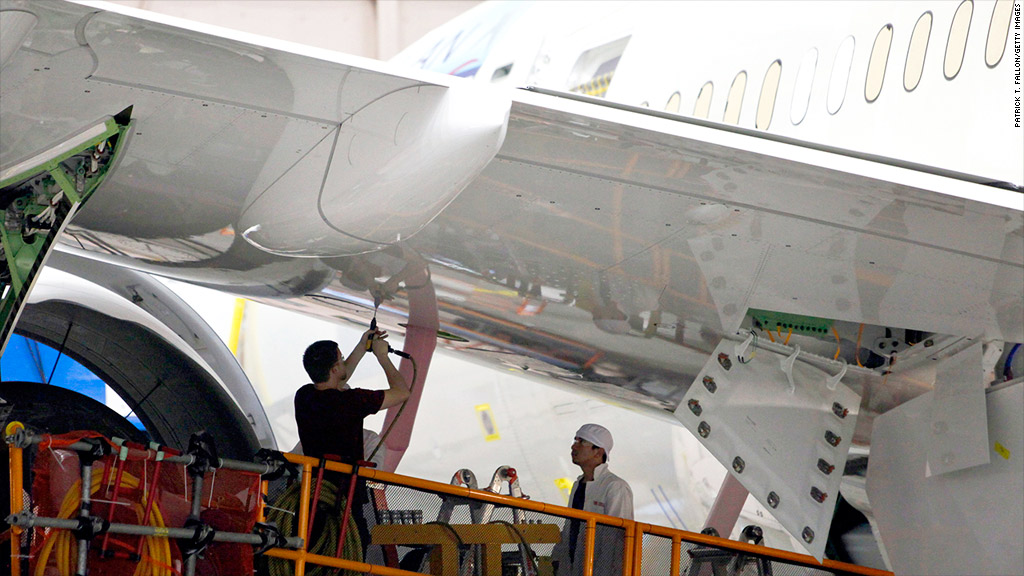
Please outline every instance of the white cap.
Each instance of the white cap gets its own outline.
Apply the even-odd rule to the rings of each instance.
[[[605,450],[605,455],[610,457],[610,452],[613,446],[613,440],[610,431],[604,427],[597,424],[589,423],[584,425],[576,432],[576,437],[589,442]]]

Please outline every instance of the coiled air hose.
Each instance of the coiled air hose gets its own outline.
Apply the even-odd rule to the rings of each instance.
[[[37,559],[34,576],[44,576],[52,553],[55,557],[56,566],[59,576],[72,576],[77,568],[77,542],[70,530],[52,530],[45,538]],[[133,576],[171,576],[178,572],[173,568],[170,544],[167,538],[153,535],[143,537],[143,544],[140,562],[136,566]],[[80,508],[81,478],[70,487],[64,498],[59,509],[58,518],[69,519],[76,517]],[[92,471],[90,489],[90,495],[97,493],[103,486],[103,470],[97,468]],[[166,527],[159,507],[154,505],[151,511],[148,525],[158,529]],[[128,473],[123,473],[120,484],[120,488],[137,489],[140,483],[138,478]],[[144,516],[144,509],[139,503],[130,503],[131,510],[136,514],[137,521],[141,524]],[[109,540],[124,547],[134,553],[136,549],[113,539]]]
[[[324,520],[323,527],[315,538],[315,542],[307,543],[307,552],[330,557],[335,557],[341,522],[340,515],[336,511],[344,508],[346,498],[344,494],[340,494],[334,483],[325,480],[322,485],[319,502],[324,508],[324,513],[316,515]],[[266,507],[266,519],[276,523],[281,534],[295,534],[294,520],[297,516],[300,502],[301,482],[293,482],[275,503],[274,508]],[[350,516],[341,558],[362,560],[362,546],[360,536],[354,519]],[[294,572],[294,561],[268,557],[268,566],[271,576],[292,576]],[[336,574],[338,569],[317,565],[308,565],[305,573],[309,576],[323,576]],[[343,576],[356,576],[359,572],[341,571]]]

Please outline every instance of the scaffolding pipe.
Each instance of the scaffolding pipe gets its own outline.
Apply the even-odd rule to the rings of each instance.
[[[250,472],[262,475],[271,473],[277,470],[281,463],[277,462],[258,463],[222,458],[218,458],[213,468]],[[42,443],[50,442],[53,438],[49,435],[38,435],[21,430],[16,432],[12,445],[23,448]],[[131,459],[140,460],[158,461],[157,456],[158,452],[150,449],[144,450],[129,448],[126,455]],[[162,461],[190,466],[197,462],[197,457],[189,454],[163,455]],[[78,452],[87,452],[95,448],[91,443],[81,441],[77,441],[58,448],[72,450]]]
[[[79,517],[87,521],[90,515],[91,501],[91,477],[92,469],[91,460],[82,460],[81,471],[82,475],[80,508]],[[88,572],[87,562],[88,550],[90,539],[82,537],[78,540],[77,576],[85,576]]]
[[[162,536],[174,539],[193,539],[197,530],[189,528],[178,528],[145,526],[141,525],[117,523],[110,523],[105,531],[114,534],[120,534],[138,536]],[[75,518],[68,519],[44,517],[37,516],[29,513],[11,514],[6,520],[11,525],[25,529],[32,528],[52,528],[68,530],[77,529],[80,525],[79,519]],[[215,531],[212,542],[234,543],[260,545],[264,543],[264,537],[258,534]],[[300,537],[295,536],[285,538],[286,547],[296,549],[301,547],[303,541]]]
[[[193,534],[197,536],[194,540],[198,540],[198,534],[201,528],[200,519],[204,470],[199,472],[190,474],[193,481],[190,513],[186,521],[188,526],[191,522],[195,527]],[[197,558],[201,550],[192,550],[186,554],[185,576],[194,576]],[[200,544],[196,542],[197,547]]]

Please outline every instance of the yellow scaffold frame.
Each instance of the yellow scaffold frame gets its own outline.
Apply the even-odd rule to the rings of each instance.
[[[593,576],[594,544],[597,524],[625,529],[625,543],[623,565],[623,576],[641,576],[643,535],[647,534],[669,538],[672,544],[671,574],[679,575],[681,564],[682,542],[710,546],[812,568],[828,570],[838,574],[853,574],[867,576],[892,576],[891,572],[824,559],[821,564],[811,556],[660,526],[529,500],[381,471],[368,468],[358,468],[357,475],[366,479],[518,509],[578,520],[586,522],[583,576]],[[300,550],[289,550],[276,548],[267,551],[264,555],[295,561],[295,576],[304,576],[306,563],[326,566],[385,576],[423,576],[416,572],[313,554]],[[302,466],[301,495],[297,533],[305,535],[308,527],[313,470],[319,463],[318,459],[285,453],[286,460]],[[327,461],[324,469],[347,474],[352,473],[352,467],[342,463]],[[264,494],[268,486],[263,483]],[[263,520],[262,508],[259,519]]]
[[[853,574],[867,576],[892,576],[891,572],[858,566],[826,559],[820,564],[811,556],[751,544],[593,513],[551,504],[400,475],[368,468],[358,468],[357,475],[369,480],[506,507],[586,522],[583,576],[592,576],[596,528],[598,524],[624,529],[625,535],[622,576],[640,576],[642,572],[643,538],[646,534],[671,539],[671,574],[679,576],[681,567],[682,542],[697,544],[841,574]],[[300,549],[272,548],[264,552],[267,556],[295,562],[294,576],[304,576],[307,563],[384,576],[421,576],[417,572],[314,554],[306,551],[305,541]],[[302,474],[297,534],[308,534],[313,471],[320,461],[314,458],[285,453],[288,462],[301,466]],[[22,495],[24,470],[22,448],[9,444],[10,478],[10,503],[12,512],[22,511],[24,506]],[[12,576],[21,576],[19,541],[23,528],[12,525],[10,542]],[[325,469],[346,474],[352,474],[352,466],[326,460]],[[11,436],[21,424],[12,422],[5,431],[5,436]],[[258,512],[260,522],[266,520],[262,503]],[[267,494],[268,482],[263,480],[261,487],[263,494]]]

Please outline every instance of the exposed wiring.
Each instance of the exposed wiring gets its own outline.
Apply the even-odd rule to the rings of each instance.
[[[788,345],[788,343],[793,332],[793,328],[790,328],[783,343],[783,345]]]
[[[831,329],[836,339],[837,343],[837,348],[833,359],[838,359],[840,354],[841,348],[841,340],[837,330],[834,325],[831,328]]]
[[[57,209],[61,201],[64,197],[64,193],[62,189],[59,189],[50,199],[47,207],[41,212],[33,218],[38,223],[42,223],[51,228],[57,219]]]

